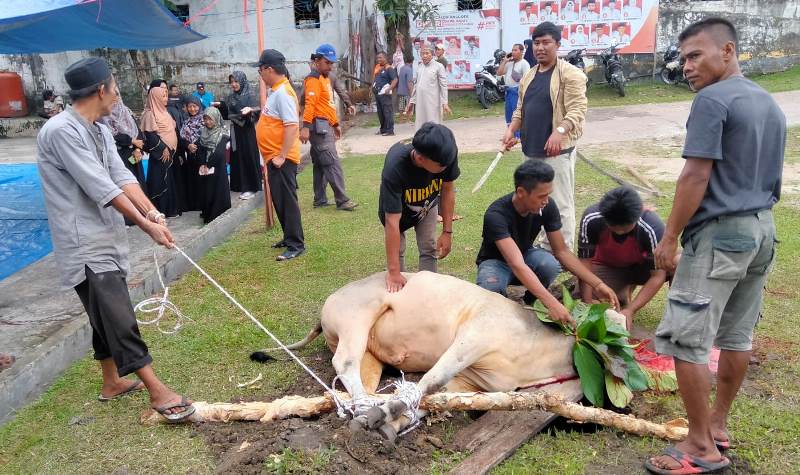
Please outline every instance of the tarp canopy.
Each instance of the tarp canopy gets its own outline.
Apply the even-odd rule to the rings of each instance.
[[[75,50],[87,50],[104,47],[123,49],[154,49],[171,47],[200,40],[206,37],[185,26],[158,0],[0,0],[0,54],[48,53]]]

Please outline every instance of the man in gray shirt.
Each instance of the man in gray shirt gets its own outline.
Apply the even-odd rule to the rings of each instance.
[[[724,469],[731,462],[719,452],[731,447],[726,420],[748,366],[752,345],[753,331],[761,310],[764,286],[774,258],[776,233],[771,208],[779,199],[786,133],[785,117],[769,93],[742,76],[737,59],[737,33],[729,20],[709,18],[688,26],[679,37],[681,52],[685,60],[684,72],[692,88],[697,91],[687,122],[687,134],[683,154],[686,161],[677,183],[674,202],[664,235],[655,252],[656,266],[675,273],[664,316],[655,333],[656,351],[673,356],[681,395],[689,419],[689,432],[686,440],[666,449],[663,455],[646,460],[645,466],[656,474],[680,469],[684,473],[707,473]],[[721,349],[714,406],[709,407],[710,379],[708,361],[712,343]],[[683,249],[676,267],[677,241],[681,233]]]
[[[55,257],[60,271],[62,284],[76,290],[88,315],[93,331],[92,339],[95,359],[99,361],[102,371],[103,383],[98,400],[107,401],[147,387],[152,407],[171,422],[181,421],[195,412],[190,400],[175,393],[157,378],[151,366],[152,359],[140,335],[125,279],[129,269],[127,236],[123,215],[138,226],[160,245],[172,248],[173,238],[162,216],[142,191],[136,178],[127,170],[118,154],[111,131],[96,120],[110,113],[118,97],[117,85],[106,62],[99,58],[85,58],[68,67],[65,73],[73,106],[51,118],[37,136],[37,161],[45,198]],[[135,372],[141,381],[133,381],[123,377]]]

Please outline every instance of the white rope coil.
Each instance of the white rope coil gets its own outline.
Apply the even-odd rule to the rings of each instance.
[[[154,248],[153,255],[157,277],[163,290],[163,297],[154,297],[146,299],[140,302],[134,307],[134,311],[146,314],[157,313],[154,319],[146,320],[141,320],[137,318],[137,322],[141,325],[150,325],[155,324],[157,329],[163,334],[174,334],[178,332],[186,320],[193,321],[192,319],[184,315],[177,306],[168,300],[169,291],[169,287],[165,285],[158,262],[156,250]],[[164,330],[161,326],[161,321],[167,313],[167,309],[175,315],[176,319],[172,330]]]

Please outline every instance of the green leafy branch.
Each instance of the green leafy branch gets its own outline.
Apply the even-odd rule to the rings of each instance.
[[[629,344],[628,339],[630,335],[625,328],[605,317],[609,304],[587,304],[573,299],[567,289],[562,287],[563,303],[576,323],[575,328],[551,320],[547,309],[538,299],[533,307],[537,316],[541,321],[556,325],[567,335],[574,336],[573,357],[584,395],[594,406],[603,407],[605,394],[613,405],[621,408],[627,406],[633,398],[633,391],[655,389],[664,391],[677,389],[677,384],[673,376],[663,373],[652,372],[640,366],[634,357],[633,345]]]

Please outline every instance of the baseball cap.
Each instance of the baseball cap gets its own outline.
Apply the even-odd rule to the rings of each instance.
[[[205,86],[204,82],[197,82],[196,85],[196,89],[203,88],[205,88]]]
[[[323,57],[329,61],[333,62],[337,62],[337,57],[335,48],[330,44],[326,43],[319,46],[315,51],[315,55]]]
[[[259,58],[258,65],[259,67],[263,66],[265,67],[276,66],[285,64],[285,58],[283,54],[278,51],[274,49],[265,49],[261,54]]]

